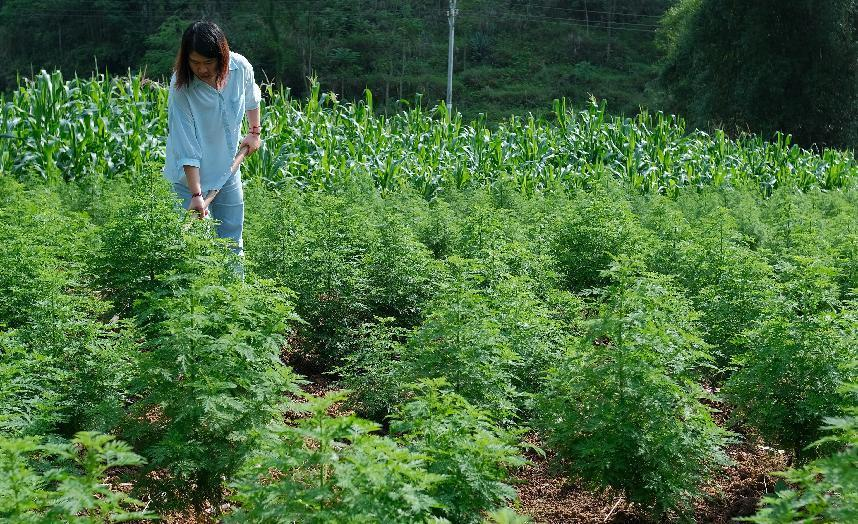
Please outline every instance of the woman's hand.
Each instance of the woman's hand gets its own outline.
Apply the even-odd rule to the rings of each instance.
[[[246,145],[248,148],[247,156],[251,155],[261,147],[261,140],[259,134],[248,133],[243,139],[240,144],[239,149]]]
[[[201,218],[205,218],[208,214],[208,210],[206,202],[202,196],[193,196],[190,201],[188,209],[190,211],[194,211],[198,213]]]

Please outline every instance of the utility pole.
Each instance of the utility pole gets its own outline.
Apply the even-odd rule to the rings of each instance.
[[[449,27],[449,41],[448,66],[447,100],[446,101],[449,110],[452,106],[452,89],[453,69],[454,47],[455,19],[458,13],[457,4],[457,0],[450,0],[449,9],[447,12]]]

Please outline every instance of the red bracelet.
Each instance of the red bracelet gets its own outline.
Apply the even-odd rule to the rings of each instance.
[[[202,192],[196,192],[198,193],[193,193],[191,196],[192,198],[197,197],[202,197]]]

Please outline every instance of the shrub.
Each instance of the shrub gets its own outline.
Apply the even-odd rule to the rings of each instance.
[[[0,333],[0,432],[12,435],[58,433],[71,436],[79,430],[88,429],[106,430],[114,427],[121,417],[126,398],[125,388],[132,373],[133,358],[136,348],[133,342],[133,331],[114,331],[118,326],[105,325],[77,314],[70,318],[56,317],[55,324],[34,326],[7,333]]]
[[[533,522],[529,517],[516,514],[514,511],[508,508],[503,508],[499,510],[489,512],[484,522],[487,524],[529,524]]]
[[[674,201],[667,197],[659,195],[648,195],[639,197],[633,201],[635,212],[639,218],[642,226],[652,233],[655,239],[652,250],[646,261],[648,268],[653,271],[668,275],[679,275],[683,269],[680,254],[682,248],[692,236],[692,228],[679,207]]]
[[[625,254],[630,255],[647,253],[650,248],[651,241],[633,214],[628,201],[615,190],[598,189],[591,193],[579,193],[568,210],[564,208],[552,226],[551,246],[564,286],[573,291],[602,286],[607,283],[602,272],[610,267],[614,257]]]
[[[140,187],[129,195],[116,194],[110,197],[116,199],[114,211],[100,233],[100,250],[93,265],[97,276],[96,284],[113,300],[116,310],[123,314],[130,310],[136,300],[160,291],[164,282],[157,277],[176,270],[185,258],[186,246],[183,233],[184,229],[192,226],[183,217],[171,189],[159,174],[149,173]],[[207,234],[201,231],[211,224],[193,224],[198,234]]]
[[[426,470],[442,478],[430,492],[440,503],[443,516],[453,522],[478,522],[482,512],[500,508],[517,496],[515,490],[506,483],[510,469],[522,466],[527,462],[522,458],[517,440],[520,433],[502,430],[487,413],[472,406],[461,396],[453,392],[443,379],[421,381],[414,389],[415,397],[396,411],[391,420],[391,434],[413,452],[426,457]]]
[[[303,395],[304,402],[291,404],[292,415],[301,417],[291,425],[279,423],[272,425],[262,442],[260,449],[250,456],[232,486],[235,492],[232,498],[241,506],[227,518],[227,522],[278,523],[304,522],[309,523],[343,522],[364,523],[381,522],[406,523],[431,521],[432,511],[440,505],[430,494],[442,477],[424,470],[426,457],[403,448],[390,439],[371,434],[380,426],[353,416],[332,417],[327,414],[333,405],[345,399],[345,392],[327,394],[319,398]]]
[[[804,466],[786,471],[781,476],[794,487],[777,491],[774,495],[764,497],[759,511],[752,517],[739,520],[761,524],[784,524],[798,522],[858,522],[858,409],[855,402],[858,398],[858,387],[854,384],[850,386],[852,403],[845,407],[845,416],[825,419],[826,424],[822,429],[830,433],[813,445],[829,447],[833,444],[837,449],[835,453],[815,460]]]
[[[456,219],[456,213],[451,204],[443,199],[437,198],[422,207],[417,207],[417,215],[413,219],[414,223],[411,228],[414,232],[415,238],[428,248],[435,259],[443,259],[455,253],[460,227]],[[411,213],[415,213],[412,208]]]
[[[776,277],[779,282],[785,306],[793,310],[796,314],[811,316],[824,311],[835,311],[839,306],[840,289],[838,281],[840,277],[839,271],[834,260],[822,255],[803,256],[798,254],[788,254],[775,264]]]
[[[243,282],[230,265],[231,255],[225,247],[212,246],[209,238],[185,235],[189,269],[160,277],[158,284],[169,289],[169,293],[149,297],[141,303],[138,321],[145,340],[142,344],[137,375],[130,386],[135,399],[125,433],[149,462],[146,472],[164,469],[167,474],[157,482],[156,504],[169,504],[187,499],[198,505],[204,500],[220,500],[223,480],[237,469],[247,452],[255,446],[255,432],[277,416],[282,393],[295,389],[294,376],[279,360],[289,321],[297,320],[284,292],[263,281]],[[152,480],[147,475],[139,480],[144,487]]]
[[[391,413],[391,409],[399,399],[404,385],[403,380],[402,358],[406,351],[404,342],[410,334],[409,330],[394,326],[394,318],[379,318],[373,323],[366,323],[355,330],[348,351],[344,351],[344,363],[336,369],[342,385],[352,393],[347,400],[349,407],[354,409],[361,415],[376,421],[382,421]]]
[[[499,333],[502,340],[516,357],[507,364],[510,370],[512,382],[515,391],[529,396],[541,390],[549,369],[561,356],[564,348],[580,322],[579,318],[582,302],[566,291],[551,291],[545,301],[539,299],[533,291],[534,283],[528,278],[509,275],[505,278],[499,278],[496,284],[488,291],[492,312],[500,327]],[[555,318],[559,314],[566,314],[568,318]],[[521,408],[522,404],[519,400],[516,407]]]
[[[49,323],[60,313],[59,309],[84,306],[80,302],[90,299],[82,292],[67,293],[85,286],[85,268],[90,252],[93,231],[83,215],[63,212],[55,195],[36,192],[28,193],[16,192],[0,203],[0,273],[0,329],[10,329],[28,324]]]
[[[858,216],[845,214],[829,225],[829,229],[835,237],[835,265],[837,272],[841,299],[858,298]]]
[[[144,460],[132,452],[127,444],[114,440],[111,436],[81,431],[70,443],[45,443],[38,437],[8,439],[0,437],[0,520],[19,523],[65,522],[77,524],[97,524],[105,522],[122,522],[132,520],[148,520],[154,518],[153,514],[139,510],[144,504],[104,483],[109,469],[122,466],[140,466]]]
[[[824,416],[837,413],[831,411],[844,403],[844,397],[837,389],[855,373],[847,368],[854,359],[854,334],[850,335],[849,330],[854,330],[855,316],[851,311],[840,315],[826,314],[806,318],[790,317],[777,317],[764,321],[760,326],[748,333],[748,351],[736,359],[738,369],[726,383],[724,391],[726,398],[735,408],[734,416],[758,430],[763,437],[771,442],[788,448],[801,460],[805,460],[805,447],[820,437],[819,429]]]
[[[480,286],[481,277],[474,262],[453,257],[449,259],[452,275],[449,282],[444,283],[436,296],[428,306],[426,318],[409,339],[407,351],[402,356],[402,383],[415,382],[423,378],[446,378],[451,388],[477,406],[491,411],[503,417],[510,417],[515,413],[518,394],[514,386],[514,370],[520,363],[520,357],[516,355],[503,331],[503,326],[488,290]]]
[[[122,390],[130,362],[128,338],[117,332],[118,324],[108,325],[101,321],[110,305],[95,296],[88,274],[94,230],[84,215],[64,211],[56,196],[37,192],[11,194],[0,205],[0,314],[0,400],[0,432],[14,435],[58,432],[70,436],[82,429],[106,429],[112,426],[121,409]]]
[[[700,487],[725,459],[721,449],[726,435],[712,422],[709,410],[697,400],[706,394],[693,380],[707,360],[705,346],[695,328],[694,315],[686,300],[673,289],[664,276],[643,274],[625,259],[613,267],[610,276],[615,282],[608,289],[608,297],[589,334],[560,361],[550,375],[546,388],[538,395],[537,410],[538,424],[548,446],[555,449],[568,470],[592,486],[623,490],[630,501],[642,504],[656,517],[674,509],[688,510]]]
[[[429,250],[413,237],[409,230],[388,210],[384,210],[375,227],[378,231],[378,237],[366,254],[363,270],[368,278],[367,306],[372,317],[387,317],[396,319],[397,325],[410,327],[419,323],[426,303],[435,292],[440,280],[441,266],[431,258]]]
[[[369,303],[369,283],[364,261],[373,244],[376,234],[367,216],[368,210],[351,204],[345,197],[320,194],[300,195],[287,193],[264,204],[272,214],[258,217],[259,223],[252,226],[254,243],[249,245],[248,256],[255,258],[255,266],[261,276],[273,279],[295,291],[295,310],[306,323],[298,329],[301,341],[300,356],[308,363],[323,367],[339,361],[341,345],[347,340],[351,330],[372,318]]]
[[[702,287],[692,299],[701,316],[701,323],[706,329],[704,336],[706,342],[712,345],[718,367],[723,369],[729,366],[732,358],[745,352],[748,344],[745,332],[784,308],[774,272],[765,259],[749,249],[739,246],[730,246],[724,250],[716,276]]]
[[[837,259],[837,250],[831,246],[832,235],[825,234],[824,219],[819,209],[815,207],[813,198],[801,199],[796,195],[784,191],[775,195],[769,205],[768,220],[772,223],[773,234],[765,246],[770,251],[771,264],[776,270],[776,277],[781,285],[786,305],[800,315],[812,315],[824,311],[834,311],[839,305],[840,289],[839,282],[841,277]]]
[[[722,269],[743,255],[744,250],[737,254],[736,250],[742,250],[745,246],[744,239],[738,231],[736,222],[726,207],[718,206],[713,209],[696,210],[697,213],[705,213],[691,222],[691,228],[677,244],[677,249],[674,253],[673,273],[677,279],[687,290],[689,296],[697,296],[704,287],[720,280]]]
[[[404,385],[424,378],[446,376],[456,391],[476,404],[507,418],[529,406],[528,396],[541,388],[548,369],[558,357],[565,340],[579,323],[581,301],[566,292],[558,291],[551,294],[548,303],[541,302],[530,289],[534,285],[526,278],[507,275],[488,288],[480,270],[486,264],[452,258],[449,263],[461,265],[454,271],[473,271],[478,274],[461,276],[464,282],[444,284],[438,297],[430,304],[427,320],[416,329],[397,328],[392,318],[377,319],[355,331],[342,365],[337,370],[345,387],[354,391],[349,404],[370,419],[381,421],[401,397]],[[462,356],[461,351],[468,351],[470,356]]]

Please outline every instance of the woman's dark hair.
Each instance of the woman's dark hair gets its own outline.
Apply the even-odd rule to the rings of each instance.
[[[191,24],[185,31],[182,37],[181,46],[177,55],[174,70],[176,74],[176,87],[180,88],[190,84],[193,74],[189,64],[189,55],[193,51],[208,58],[215,58],[218,63],[216,75],[217,83],[227,75],[229,63],[229,46],[225,35],[216,23],[205,21],[198,21]]]

